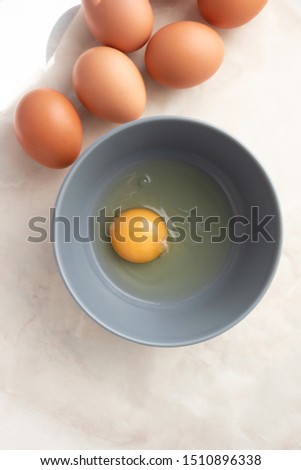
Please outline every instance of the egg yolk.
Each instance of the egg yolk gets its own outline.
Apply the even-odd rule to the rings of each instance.
[[[166,225],[163,219],[155,212],[149,209],[143,208],[134,208],[122,212],[113,222],[110,227],[110,232],[112,247],[119,256],[128,261],[134,263],[145,263],[154,260],[167,250],[167,242],[166,240],[168,233]]]

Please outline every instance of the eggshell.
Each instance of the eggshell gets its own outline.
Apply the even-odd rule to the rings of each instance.
[[[85,51],[78,59],[75,64],[73,71],[73,84],[78,97],[85,107],[96,116],[105,120],[117,123],[125,122],[137,119],[142,113],[144,109],[146,101],[146,92],[143,79],[136,65],[123,53],[115,49],[104,46],[99,46]]]
[[[79,115],[70,101],[63,94],[51,89],[44,88],[34,90],[25,95],[20,101],[15,110],[14,123],[15,132],[18,140],[26,152],[34,159],[45,166],[53,168],[63,168],[72,164],[79,154],[82,146],[82,127]]]
[[[219,28],[225,29],[236,28],[248,22],[256,16],[263,8],[267,4],[267,0],[198,0],[198,7],[201,14],[207,22]]]
[[[130,52],[141,48],[148,40],[151,34],[153,26],[153,12],[149,0],[82,0],[83,15],[89,30],[95,39],[106,45],[114,47],[124,52]]]
[[[158,31],[151,39],[146,49],[145,60],[146,66],[151,76],[159,83],[166,86],[176,88],[183,88],[192,87],[197,85],[211,77],[218,69],[223,61],[224,53],[224,45],[222,40],[218,33],[208,26],[196,22],[188,21],[183,21],[175,23],[169,24]]]

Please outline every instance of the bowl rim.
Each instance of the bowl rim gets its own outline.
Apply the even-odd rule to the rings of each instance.
[[[104,323],[100,320],[88,309],[84,305],[70,284],[65,274],[57,247],[56,237],[54,238],[53,247],[54,257],[60,274],[67,289],[80,308],[99,326],[101,326],[108,331],[121,338],[142,345],[167,348],[178,347],[186,347],[204,342],[219,336],[232,328],[239,323],[252,311],[265,295],[275,276],[280,260],[283,244],[283,220],[280,202],[276,191],[270,177],[261,162],[235,137],[227,131],[211,123],[195,118],[171,115],[161,115],[143,118],[123,124],[119,125],[97,138],[84,150],[73,164],[65,176],[58,191],[54,206],[56,211],[60,208],[61,204],[70,182],[75,174],[86,159],[90,156],[91,152],[104,142],[112,138],[117,134],[130,128],[154,122],[167,121],[176,121],[188,123],[201,126],[207,128],[223,135],[226,139],[230,140],[241,148],[249,156],[252,161],[259,169],[265,177],[275,204],[278,220],[278,227],[279,229],[276,252],[268,274],[260,292],[248,308],[243,311],[237,318],[230,323],[214,332],[205,335],[198,339],[182,340],[172,342],[162,341],[150,341],[142,340],[136,337],[125,334]]]

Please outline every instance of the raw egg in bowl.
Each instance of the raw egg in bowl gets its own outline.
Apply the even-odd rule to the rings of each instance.
[[[267,289],[275,272],[281,247],[281,220],[279,206],[271,183],[266,173],[251,153],[233,138],[212,126],[195,120],[178,117],[153,117],[122,125],[100,138],[81,155],[66,176],[58,196],[52,224],[55,257],[65,284],[82,309],[101,326],[126,339],[152,346],[183,346],[204,341],[224,332],[244,318],[256,305]]]

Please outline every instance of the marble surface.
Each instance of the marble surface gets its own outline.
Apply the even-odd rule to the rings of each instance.
[[[35,215],[47,216],[66,171],[53,171],[42,167],[27,157],[16,141],[12,128],[12,119],[15,103],[23,91],[38,86],[49,86],[66,93],[78,107],[84,124],[84,147],[112,127],[88,114],[78,103],[71,88],[71,68],[79,53],[95,43],[87,31],[76,1],[2,0],[0,4],[1,84],[0,191],[1,231],[0,338],[0,449],[21,449],[216,449],[301,449],[301,351],[300,200],[301,141],[300,136],[301,108],[301,6],[299,0],[271,0],[260,16],[241,29],[222,32],[226,47],[225,63],[211,80],[196,88],[178,91],[164,89],[154,83],[143,70],[148,92],[148,103],[144,115],[171,114],[196,117],[212,123],[233,134],[255,154],[271,176],[280,197],[284,220],[284,248],[279,268],[271,287],[258,307],[241,323],[226,333],[206,343],[179,349],[150,348],[130,343],[112,335],[96,325],[79,309],[66,290],[56,268],[50,243],[32,244],[27,242],[29,218]],[[195,0],[153,0],[157,27],[178,19],[199,20]],[[143,69],[143,51],[131,55]]]

